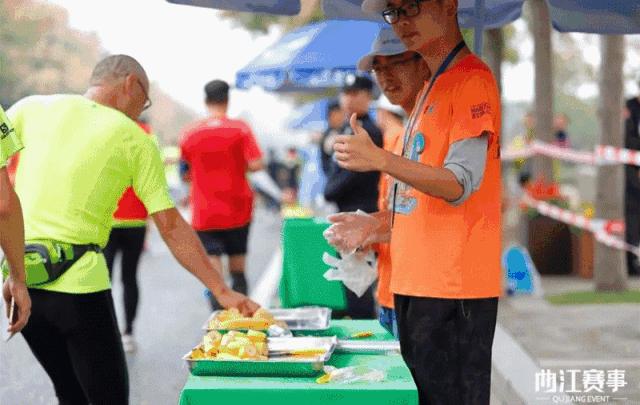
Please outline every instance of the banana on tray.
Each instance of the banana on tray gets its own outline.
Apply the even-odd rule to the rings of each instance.
[[[193,360],[268,360],[267,335],[259,331],[250,330],[246,333],[235,331],[230,331],[224,335],[217,331],[210,331],[202,338],[202,343],[192,350],[190,357]]]
[[[214,330],[267,330],[271,325],[276,324],[286,328],[286,323],[274,319],[273,315],[266,310],[262,308],[255,312],[252,317],[243,317],[237,309],[233,308],[232,309],[219,311],[213,319],[209,323],[209,329]]]

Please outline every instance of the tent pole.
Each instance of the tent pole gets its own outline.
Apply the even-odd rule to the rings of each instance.
[[[480,56],[482,54],[483,42],[484,25],[485,15],[485,0],[475,0],[474,17],[474,53]]]

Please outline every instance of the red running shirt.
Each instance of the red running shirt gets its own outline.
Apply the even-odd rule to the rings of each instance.
[[[118,221],[124,221],[139,220],[144,221],[148,217],[148,213],[144,205],[137,196],[130,186],[124,193],[119,202],[116,210],[114,213],[114,219]],[[138,122],[138,124],[147,134],[151,135],[151,128],[146,124]]]
[[[247,225],[251,221],[253,201],[253,193],[246,177],[249,162],[263,158],[250,127],[241,120],[208,118],[197,122],[185,131],[181,143],[181,159],[188,164],[191,183],[192,226],[197,230],[231,229]]]

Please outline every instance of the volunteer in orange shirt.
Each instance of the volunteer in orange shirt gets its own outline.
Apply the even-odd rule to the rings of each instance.
[[[409,50],[419,51],[434,75],[420,94],[409,122],[401,156],[387,152],[371,143],[365,131],[352,119],[355,136],[339,137],[334,147],[339,164],[349,170],[363,171],[378,170],[395,178],[392,216],[385,221],[378,221],[370,228],[372,216],[338,215],[334,220],[344,228],[360,228],[361,239],[347,238],[338,243],[343,250],[391,237],[392,266],[391,289],[394,294],[402,353],[417,385],[421,404],[489,404],[491,373],[491,354],[501,287],[500,251],[501,239],[500,203],[501,193],[499,150],[500,118],[500,101],[496,82],[489,68],[465,46],[457,20],[457,0],[410,1],[402,0],[364,0],[363,9],[380,12]],[[376,230],[370,236],[362,230]]]
[[[384,95],[378,100],[376,120],[383,133],[383,148],[387,151],[400,155],[402,151],[402,138],[404,131],[403,123],[404,115],[409,115],[413,109],[417,95],[425,82],[431,75],[426,63],[417,52],[408,51],[390,27],[383,27],[373,44],[371,52],[360,59],[358,69],[362,71],[371,71]],[[375,248],[377,254],[378,282],[377,298],[380,306],[379,322],[397,338],[398,333],[392,293],[390,289],[391,267],[392,269],[390,247],[388,243],[376,243]],[[392,199],[392,178],[387,174],[382,174],[379,183],[378,215],[388,215]]]

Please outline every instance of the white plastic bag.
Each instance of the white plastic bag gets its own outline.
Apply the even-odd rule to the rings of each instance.
[[[343,255],[342,260],[332,256],[325,252],[323,256],[324,263],[333,268],[324,273],[325,280],[334,281],[341,281],[345,287],[355,293],[358,297],[362,297],[368,288],[373,284],[377,277],[377,273],[374,261],[376,260],[371,252],[364,258],[360,258],[355,253]]]

